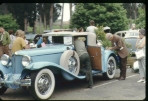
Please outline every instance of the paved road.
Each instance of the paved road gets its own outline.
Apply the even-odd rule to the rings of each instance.
[[[119,81],[115,79],[109,80],[104,80],[104,78],[100,75],[94,77],[94,87],[91,89],[86,88],[87,84],[88,83],[84,80],[83,80],[63,81],[60,86],[56,86],[55,90],[50,98],[50,100],[141,100],[145,99],[146,93],[145,84],[143,83],[137,83],[137,79],[138,81],[140,77],[138,73],[135,73],[127,72],[127,79],[122,81]],[[33,100],[28,91],[25,91],[21,89],[14,90],[10,89],[8,89],[5,93],[5,94],[0,96],[1,99],[6,100]],[[117,72],[115,76],[117,77],[119,76],[119,72]]]

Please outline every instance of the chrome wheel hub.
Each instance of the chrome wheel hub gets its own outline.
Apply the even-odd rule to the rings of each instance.
[[[108,67],[108,71],[109,75],[112,75],[113,74],[115,69],[115,65],[113,61],[114,60],[109,60]]]
[[[49,91],[51,87],[51,82],[52,84],[50,76],[46,73],[45,73],[41,75],[39,79],[37,84],[38,90],[42,95],[45,95],[48,91],[49,93]]]
[[[75,73],[77,68],[76,69],[77,62],[75,58],[76,57],[71,56],[68,63],[70,64],[68,64],[69,70],[70,72]]]

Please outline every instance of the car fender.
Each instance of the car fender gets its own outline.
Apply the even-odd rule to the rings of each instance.
[[[5,66],[0,63],[0,73],[1,71],[3,75],[6,74],[7,74],[12,72],[12,68],[11,67]]]
[[[35,70],[41,69],[45,67],[50,69],[53,73],[57,73],[55,72],[60,73],[61,73],[66,80],[72,80],[76,78],[81,79],[83,79],[87,77],[85,76],[78,76],[72,73],[63,67],[57,64],[50,62],[33,62],[35,63],[31,63],[29,66],[25,67],[26,69]]]
[[[111,55],[115,58],[116,62],[117,63],[118,63],[118,61],[116,55],[113,51],[109,50],[103,50],[105,51],[104,58],[105,66],[104,64],[105,68],[104,67],[102,71],[105,72],[107,71],[107,67],[106,69],[107,66],[107,63],[108,59]],[[118,64],[116,64],[116,65],[117,65]]]

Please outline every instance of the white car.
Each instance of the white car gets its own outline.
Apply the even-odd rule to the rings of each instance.
[[[123,38],[128,37],[136,37],[134,36],[138,37],[139,35],[139,31],[137,30],[126,30],[122,31],[119,31],[114,34],[121,36],[119,37],[125,37]]]

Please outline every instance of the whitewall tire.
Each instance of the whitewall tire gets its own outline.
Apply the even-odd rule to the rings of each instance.
[[[112,56],[110,56],[107,61],[107,67],[106,65],[107,71],[104,73],[103,74],[104,78],[107,79],[113,79],[114,75],[115,77],[116,67],[116,61],[114,57]]]
[[[30,93],[35,99],[40,100],[45,100],[49,99],[49,98],[52,94],[54,90],[55,86],[55,79],[53,74],[51,70],[47,69],[42,69],[42,70],[31,73],[30,77],[31,79],[31,86],[29,87],[29,91]]]

